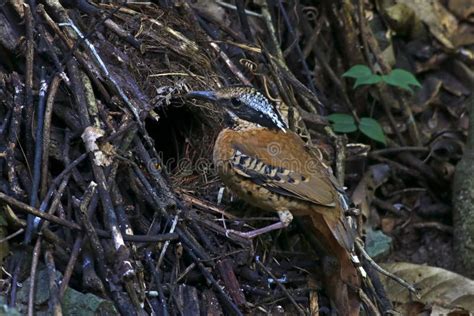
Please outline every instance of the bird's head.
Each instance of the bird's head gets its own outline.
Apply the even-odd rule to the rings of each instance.
[[[236,122],[240,120],[273,129],[278,129],[284,131],[287,129],[287,125],[283,120],[279,112],[273,104],[261,93],[252,87],[226,87],[211,91],[193,91],[187,94],[190,97],[212,101],[225,109],[233,121]]]

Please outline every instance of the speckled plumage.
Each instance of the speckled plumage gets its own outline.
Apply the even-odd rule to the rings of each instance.
[[[217,99],[230,99],[234,98],[236,99],[246,106],[253,109],[258,112],[265,113],[278,128],[283,129],[287,129],[287,124],[283,120],[281,116],[275,108],[263,94],[251,87],[226,87],[220,89],[215,92]]]
[[[346,222],[337,187],[337,182],[318,158],[314,156],[306,149],[303,141],[293,132],[284,133],[259,127],[242,131],[236,131],[232,129],[226,129],[221,132],[215,144],[213,158],[222,179],[237,195],[251,204],[268,211],[290,210],[297,216],[311,215],[315,213],[330,214],[341,222],[335,226],[344,226],[345,232],[334,236],[345,249],[351,250],[354,237]],[[242,161],[244,157],[248,157],[246,161]],[[273,153],[272,149],[279,152]]]
[[[239,197],[253,205],[267,211],[290,212],[297,216],[309,217],[315,231],[315,235],[330,255],[336,257],[339,266],[335,271],[327,273],[326,280],[330,285],[331,298],[340,306],[340,312],[344,315],[358,315],[358,301],[350,290],[360,288],[360,280],[356,268],[351,260],[355,234],[355,230],[348,222],[344,213],[346,205],[343,196],[343,190],[333,175],[319,158],[312,154],[298,135],[289,130],[278,112],[264,96],[253,88],[243,87],[230,87],[211,92],[198,92],[199,96],[210,97],[231,114],[233,121],[232,126],[221,131],[214,146],[213,159],[222,180]]]

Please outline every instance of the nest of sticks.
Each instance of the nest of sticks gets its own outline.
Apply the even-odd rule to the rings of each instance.
[[[324,90],[336,95],[341,83],[321,68],[328,66],[325,56],[314,47],[315,43],[325,43],[324,51],[336,49],[331,39],[333,27],[317,14],[344,14],[328,10],[330,2],[316,7],[297,6],[299,12],[292,12],[280,2],[252,4],[244,11],[240,0],[236,8],[228,8],[212,1],[159,1],[155,4],[44,0],[39,3],[7,1],[0,8],[2,22],[0,56],[0,144],[3,154],[0,201],[9,232],[14,233],[2,247],[10,247],[10,255],[3,257],[3,289],[9,305],[23,312],[46,311],[58,313],[71,288],[113,302],[111,309],[126,315],[145,313],[166,314],[300,314],[329,311],[330,305],[315,268],[320,266],[320,259],[298,225],[251,241],[226,235],[226,228],[244,230],[276,220],[274,214],[266,214],[235,201],[220,181],[212,165],[213,142],[223,126],[221,109],[207,103],[196,103],[183,97],[187,92],[237,84],[255,86],[276,102],[292,128],[331,161],[337,159],[334,148],[345,143],[327,132],[328,123],[322,115],[345,108],[347,100],[336,97],[330,103],[319,90]],[[34,298],[40,287],[30,286],[24,299],[18,284],[44,275],[48,281],[49,303],[40,303]],[[297,33],[301,29],[307,33],[304,49],[298,44]],[[309,68],[307,57],[312,55],[317,62]],[[292,43],[283,52],[278,42]],[[304,18],[297,26],[297,16]]]

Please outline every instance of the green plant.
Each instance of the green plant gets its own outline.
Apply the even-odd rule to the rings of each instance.
[[[359,130],[365,135],[374,140],[386,144],[385,136],[383,130],[381,126],[376,120],[369,117],[362,117],[358,125],[356,123],[354,117],[348,114],[339,113],[335,113],[328,116],[328,120],[332,123],[332,128],[335,132],[346,133],[350,133]]]
[[[413,91],[410,86],[414,86],[421,87],[421,85],[414,75],[406,70],[400,69],[393,69],[389,74],[385,75],[378,75],[373,73],[368,66],[362,65],[355,65],[342,75],[344,77],[355,78],[356,80],[354,85],[354,89],[355,88],[361,85],[369,85],[378,83],[383,82],[389,85],[395,86],[408,91],[412,93]]]
[[[389,85],[398,87],[413,93],[411,86],[421,87],[421,85],[412,73],[402,69],[393,69],[388,75],[379,75],[372,73],[369,67],[362,65],[355,65],[342,75],[343,77],[356,78],[354,88],[363,85],[371,85],[383,82]],[[386,144],[385,136],[382,127],[376,120],[369,117],[362,117],[357,125],[353,116],[348,114],[336,113],[328,116],[328,120],[332,123],[332,127],[335,132],[346,133],[354,132],[358,130],[368,137],[381,143]]]

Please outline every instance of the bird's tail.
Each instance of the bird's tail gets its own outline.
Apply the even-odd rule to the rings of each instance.
[[[361,287],[361,276],[359,272],[358,260],[353,251],[355,232],[347,221],[330,217],[319,214],[313,216],[312,221],[323,244],[332,261],[323,263],[325,282],[329,297],[333,302],[338,310],[340,315],[359,315],[360,305],[360,299],[357,292]],[[321,215],[321,219],[316,217]]]

